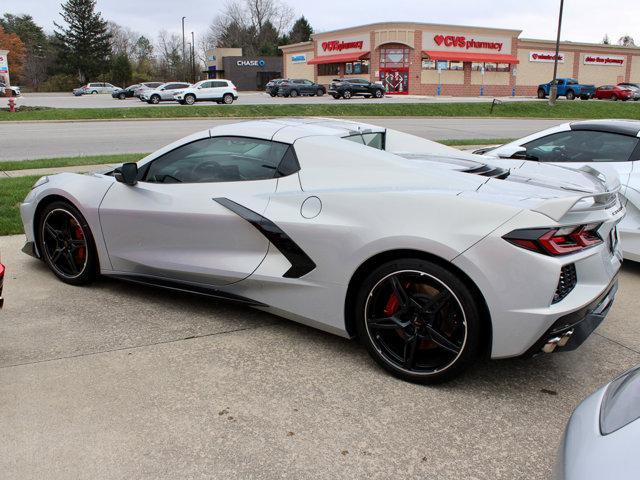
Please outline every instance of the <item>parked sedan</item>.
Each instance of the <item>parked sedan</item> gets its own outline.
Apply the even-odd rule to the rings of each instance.
[[[114,90],[112,93],[112,97],[115,98],[122,100],[133,97],[136,89],[139,88],[140,84],[135,84],[130,86],[123,89]]]
[[[215,80],[203,80],[185,89],[180,91],[173,96],[175,100],[182,104],[192,105],[199,101],[214,101],[219,104],[232,104],[234,100],[238,100],[237,88],[231,81],[223,79]]]
[[[334,79],[330,85],[329,92],[335,99],[343,98],[348,100],[354,96],[363,96],[366,98],[374,97],[375,98],[382,98],[385,93],[384,87],[381,84],[372,82],[366,79],[352,78],[354,79]]]
[[[288,79],[281,82],[280,81],[277,96],[290,97],[295,97],[304,95],[307,96],[323,96],[326,92],[326,87],[306,79]]]
[[[597,88],[594,95],[595,99],[603,99],[615,101],[620,100],[624,101],[629,100],[636,100],[640,99],[640,91],[636,88],[631,86],[611,85],[605,85]]]
[[[273,97],[277,96],[280,83],[286,81],[286,79],[273,79],[268,82],[265,86],[265,92],[268,94],[272,97]]]
[[[140,95],[141,100],[151,104],[157,104],[163,101],[170,101],[174,100],[174,95],[180,91],[188,88],[191,84],[184,82],[167,82],[154,89],[145,89]]]
[[[232,123],[198,132],[154,152],[137,163],[127,163],[112,171],[89,175],[61,173],[36,184],[20,206],[28,244],[23,250],[43,259],[56,278],[73,285],[88,284],[98,275],[236,301],[346,337],[359,337],[375,361],[397,377],[428,384],[452,378],[486,354],[498,358],[576,349],[604,318],[612,304],[621,262],[614,231],[624,212],[617,195],[618,179],[530,162],[507,170],[476,161],[480,158],[415,136],[373,125],[329,119],[284,119]]]
[[[604,479],[627,480],[637,480],[640,469],[640,457],[637,452],[640,445],[640,365],[623,374],[588,397],[574,411],[566,427],[561,443],[556,463],[555,480],[600,480]]]
[[[612,168],[618,173],[622,185],[621,194],[628,213],[619,227],[624,258],[635,261],[640,261],[640,121],[632,120],[593,120],[571,122],[553,127],[501,146],[477,150],[473,153],[482,154],[496,158],[510,158],[555,164],[571,168],[606,167]]]
[[[109,83],[103,82],[92,82],[80,87],[82,94],[111,94],[115,90],[121,89]]]
[[[139,85],[139,86],[134,92],[134,97],[139,98],[144,91],[149,90],[155,89],[163,84],[165,82],[144,82]]]

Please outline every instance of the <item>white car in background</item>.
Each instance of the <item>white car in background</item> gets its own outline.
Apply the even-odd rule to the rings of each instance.
[[[191,85],[185,82],[167,82],[154,89],[147,89],[142,91],[139,98],[141,100],[151,104],[157,104],[163,101],[171,101],[176,93],[185,89]]]
[[[620,193],[628,213],[619,226],[619,230],[624,258],[635,261],[640,261],[640,120],[590,120],[565,123],[533,134],[501,146],[479,149],[472,153],[503,159],[514,159],[550,163],[570,168],[595,167],[599,170],[605,170],[609,167],[618,173],[622,185]]]
[[[0,82],[0,94],[6,95],[11,94],[11,96],[19,96],[21,95],[21,91],[19,86],[12,85],[10,86],[6,86],[6,84],[2,82]]]
[[[180,92],[178,92],[173,98],[181,104],[193,105],[196,101],[214,101],[219,104],[232,104],[234,100],[238,100],[237,88],[231,81],[222,79],[216,79],[212,80],[203,80]]]

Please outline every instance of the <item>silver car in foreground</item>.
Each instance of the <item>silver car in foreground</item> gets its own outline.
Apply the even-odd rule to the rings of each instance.
[[[562,440],[556,465],[555,478],[559,480],[601,480],[605,479],[628,480],[640,478],[640,457],[637,453],[640,445],[640,372],[640,366],[636,366],[597,391],[582,402],[571,416]]]
[[[184,82],[167,82],[154,89],[143,90],[139,97],[141,100],[151,104],[157,104],[163,101],[170,101],[174,100],[174,95],[189,87],[191,84]]]

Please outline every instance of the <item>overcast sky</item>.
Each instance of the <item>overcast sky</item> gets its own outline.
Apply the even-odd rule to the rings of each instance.
[[[523,29],[522,36],[545,39],[555,39],[559,0],[456,0],[449,2],[430,0],[287,0],[288,4],[295,8],[297,15],[304,14],[317,32],[381,21],[410,21]],[[204,33],[224,1],[216,0],[97,0],[98,8],[105,18],[131,28],[155,39],[158,31],[164,29],[178,33],[181,31],[180,18],[186,15],[186,32]],[[614,43],[621,35],[630,34],[640,45],[640,0],[619,0],[610,3],[593,0],[566,0],[562,36],[563,40],[590,42],[600,42],[606,33]],[[60,21],[59,12],[60,0],[0,0],[0,13],[30,14],[48,31],[53,31],[53,20]]]

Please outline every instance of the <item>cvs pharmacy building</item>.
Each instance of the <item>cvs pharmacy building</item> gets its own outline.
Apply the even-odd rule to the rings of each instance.
[[[312,79],[318,83],[329,84],[333,78],[348,77],[363,77],[383,83],[388,94],[446,95],[453,96],[479,96],[535,95],[537,85],[551,80],[553,63],[548,61],[549,54],[553,59],[552,42],[541,40],[519,40],[520,30],[500,29],[405,22],[375,24],[314,34],[311,41],[279,47],[283,52],[283,77]],[[580,62],[573,59],[583,58],[585,77],[579,79],[586,83],[630,81],[632,55],[640,66],[640,49],[564,42],[561,48],[565,47],[570,76],[577,77],[580,73]],[[625,68],[619,64],[598,63],[592,59],[604,58],[619,59],[621,49],[626,61]],[[610,65],[617,65],[618,69],[615,76]],[[621,67],[625,74],[618,80]],[[595,76],[592,82],[587,75]]]

